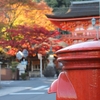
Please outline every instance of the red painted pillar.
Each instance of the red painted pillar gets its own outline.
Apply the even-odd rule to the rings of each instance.
[[[63,72],[61,72],[57,80],[52,83],[50,89],[49,87],[48,93],[56,93],[56,99],[59,100],[100,100],[100,41],[92,41],[90,42],[85,42],[77,44],[70,46],[67,47],[57,51],[58,58],[57,60],[63,63]]]

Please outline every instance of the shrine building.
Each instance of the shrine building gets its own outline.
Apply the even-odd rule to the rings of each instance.
[[[100,37],[100,28],[96,28],[98,27],[97,26],[99,27],[100,25],[100,7],[99,3],[100,1],[98,0],[94,0],[92,1],[81,1],[71,2],[71,4],[69,8],[65,13],[61,13],[61,12],[58,14],[46,15],[49,20],[55,25],[59,27],[58,28],[62,29],[62,30],[71,32],[71,34],[65,35],[67,36],[63,35],[61,36],[63,37],[61,37],[63,41],[67,43],[69,45],[81,42],[88,41],[92,41],[96,39],[97,39],[97,34],[99,39]],[[93,17],[94,18],[96,19],[96,23],[94,27],[93,26],[91,21]]]

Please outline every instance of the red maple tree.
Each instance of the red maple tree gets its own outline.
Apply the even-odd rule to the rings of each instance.
[[[42,27],[35,26],[31,27],[27,26],[17,26],[17,27],[9,29],[8,28],[5,32],[5,38],[2,38],[1,46],[2,44],[3,48],[7,48],[5,47],[10,46],[10,48],[8,52],[8,54],[13,55],[15,55],[19,50],[22,51],[23,49],[27,49],[29,53],[29,56],[33,56],[37,53],[40,53],[44,55],[49,51],[51,44],[53,48],[53,50],[54,52],[61,48],[62,47],[58,45],[58,42],[60,41],[55,42],[57,41],[51,40],[51,38],[54,38],[60,34],[57,30],[53,31],[54,32],[49,31]]]

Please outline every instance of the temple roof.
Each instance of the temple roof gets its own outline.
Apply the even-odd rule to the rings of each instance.
[[[52,19],[58,18],[56,19],[61,19],[64,18],[62,19],[67,18],[73,18],[84,17],[95,16],[99,16],[99,12],[100,14],[99,10],[100,8],[99,7],[99,3],[100,1],[80,1],[76,2],[71,2],[71,4],[67,12],[63,13],[56,14],[50,15],[45,15],[49,18],[54,18]]]

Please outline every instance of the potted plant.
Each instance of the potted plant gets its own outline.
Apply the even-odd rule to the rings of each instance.
[[[23,80],[27,80],[28,78],[28,73],[24,72],[26,73],[22,73],[21,76],[22,81]]]

